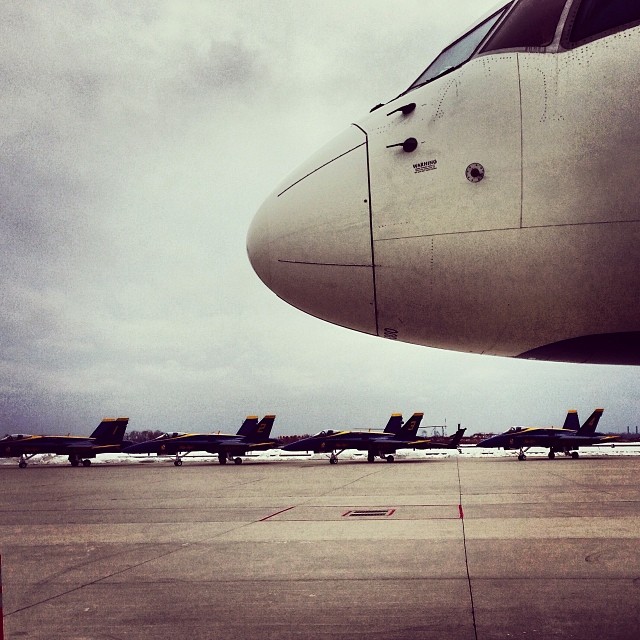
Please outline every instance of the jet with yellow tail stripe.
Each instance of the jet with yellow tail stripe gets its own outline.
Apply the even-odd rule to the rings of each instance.
[[[523,462],[526,458],[526,451],[532,447],[549,448],[548,459],[554,459],[556,453],[562,453],[575,459],[579,457],[579,448],[599,444],[617,439],[617,435],[608,435],[596,432],[597,425],[605,409],[599,408],[594,411],[581,427],[576,410],[569,410],[563,428],[547,427],[513,427],[506,432],[481,441],[477,446],[488,448],[502,448],[506,450],[519,449],[518,459]]]
[[[415,449],[450,448],[457,448],[465,430],[460,428],[449,443],[435,443],[428,439],[418,437],[417,432],[424,413],[414,413],[407,422],[398,427],[398,414],[393,415],[383,432],[370,430],[348,431],[327,430],[310,437],[286,445],[281,448],[287,451],[312,451],[316,453],[330,453],[329,462],[333,464],[337,463],[339,455],[346,449],[351,449],[367,451],[367,458],[369,462],[374,462],[377,456],[389,462],[394,462],[394,455],[398,449],[410,448]]]
[[[269,438],[276,415],[265,415],[262,420],[258,421],[258,416],[247,416],[236,434],[210,433],[211,434],[172,432],[163,434],[157,438],[145,442],[134,444],[124,449],[125,453],[135,454],[146,453],[155,453],[159,455],[175,455],[174,466],[181,466],[183,458],[194,451],[218,454],[219,464],[226,464],[229,459],[233,459],[235,464],[241,464],[243,455],[251,451],[260,451],[275,448],[279,441]]]
[[[129,418],[120,418],[104,418],[98,426],[90,436],[10,434],[0,439],[0,457],[19,457],[19,468],[26,468],[28,460],[39,454],[67,455],[71,466],[90,466],[91,458],[95,458],[98,453],[118,453],[131,443],[123,440]]]

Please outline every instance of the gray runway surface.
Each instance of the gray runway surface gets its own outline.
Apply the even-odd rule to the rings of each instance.
[[[0,466],[0,549],[3,561],[5,632],[7,640],[23,638],[51,639],[266,638],[401,638],[468,639],[526,638],[633,639],[640,638],[640,457],[569,460],[460,459],[452,458],[388,463],[301,461],[220,466],[185,461],[185,465],[104,465],[85,468]],[[381,515],[348,514],[381,510]]]

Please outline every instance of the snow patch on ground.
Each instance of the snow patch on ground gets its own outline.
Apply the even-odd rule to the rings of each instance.
[[[408,449],[398,451],[395,455],[396,460],[419,460],[443,458],[458,456],[462,458],[503,457],[517,457],[518,451],[505,451],[501,449],[487,449],[470,445],[464,445],[458,450],[426,450],[416,451]],[[306,460],[328,460],[328,454],[317,454],[301,452],[292,453],[274,449],[243,456],[243,460],[250,462],[282,462]],[[174,456],[134,455],[119,453],[101,454],[91,460],[92,464],[171,464]],[[580,449],[580,455],[586,457],[627,456],[640,456],[640,444],[631,444],[599,445]],[[69,465],[67,456],[57,456],[53,454],[38,454],[28,461],[28,465]],[[184,458],[185,465],[191,462],[208,462],[218,464],[217,455],[204,454],[200,455],[190,455]],[[346,450],[338,457],[343,460],[367,460],[367,451]],[[531,448],[526,452],[527,458],[547,458],[548,449],[540,448]],[[17,458],[0,459],[0,466],[17,465]],[[563,454],[557,454],[558,458]]]

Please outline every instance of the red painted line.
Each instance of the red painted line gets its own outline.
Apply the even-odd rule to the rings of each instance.
[[[387,517],[389,517],[393,515],[395,513],[396,509],[394,508],[395,509],[390,509],[387,515]]]
[[[345,512],[342,515],[342,517],[345,517],[352,513],[352,510],[349,510]]]
[[[258,522],[262,522],[272,518],[280,514],[295,508],[295,506],[292,506],[278,511],[267,516],[259,520],[258,521]],[[1,636],[0,640],[2,640]]]
[[[464,515],[463,508],[461,504],[458,505],[459,511],[459,515],[460,519],[464,519]]]

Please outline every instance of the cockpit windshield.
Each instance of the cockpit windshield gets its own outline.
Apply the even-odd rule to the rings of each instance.
[[[184,432],[168,432],[162,434],[156,438],[154,439],[157,440],[161,440],[170,438],[174,438],[187,434]]]
[[[492,15],[441,52],[441,53],[410,87],[408,91],[428,83],[467,62],[487,35],[502,16],[511,3],[509,3]]]
[[[25,438],[29,438],[33,436],[26,434],[7,434],[0,440],[7,441],[20,440]]]
[[[329,436],[334,434],[334,431],[332,430],[328,430],[324,431],[324,430],[314,435],[313,437],[322,437]]]

